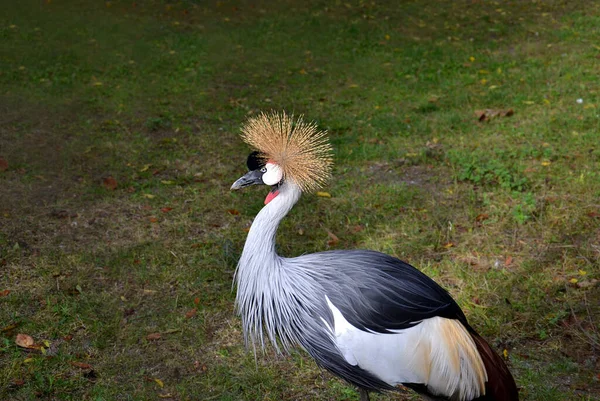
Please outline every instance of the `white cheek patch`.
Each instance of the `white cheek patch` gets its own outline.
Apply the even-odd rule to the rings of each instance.
[[[266,167],[267,171],[262,175],[262,179],[264,184],[272,186],[278,183],[282,180],[283,176],[283,172],[281,168],[277,164],[271,163],[267,163],[265,167]]]

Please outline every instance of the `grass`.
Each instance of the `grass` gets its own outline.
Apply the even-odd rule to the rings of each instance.
[[[333,198],[305,196],[282,225],[278,235],[281,254],[293,255],[333,248],[370,248],[393,254],[419,267],[451,291],[475,327],[507,358],[524,400],[600,400],[599,366],[600,164],[599,2],[560,1],[439,2],[243,2],[87,2],[71,0],[62,2],[5,2],[0,22],[0,157],[8,163],[0,178],[0,399],[121,400],[171,399],[236,400],[357,400],[355,390],[320,370],[302,352],[283,359],[270,351],[255,358],[243,348],[239,322],[233,314],[232,275],[249,225],[262,204],[262,190],[229,193],[229,185],[244,172],[247,149],[238,137],[240,123],[260,110],[284,109],[307,117],[329,131],[336,155],[334,178],[326,189]],[[513,110],[515,115],[479,122],[475,110]],[[15,343],[17,333],[29,334],[40,348],[26,350]],[[374,399],[415,399],[401,393]],[[340,238],[331,243],[328,231]]]

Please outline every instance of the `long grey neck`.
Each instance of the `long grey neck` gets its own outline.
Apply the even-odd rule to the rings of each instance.
[[[263,334],[266,332],[272,344],[278,349],[276,338],[277,331],[276,327],[283,327],[279,333],[284,348],[287,349],[292,341],[292,337],[285,334],[284,322],[290,320],[289,316],[293,311],[287,310],[285,305],[281,306],[281,300],[290,288],[286,283],[290,283],[292,273],[283,268],[283,259],[276,254],[275,247],[275,237],[280,222],[300,198],[301,192],[296,184],[288,181],[279,188],[279,194],[261,210],[255,219],[250,229],[234,278],[237,283],[236,308],[242,319],[246,342],[254,344],[259,343],[264,348]]]
[[[281,221],[292,208],[299,199],[301,194],[299,187],[294,182],[286,182],[279,188],[279,195],[274,198],[271,202],[264,206],[255,218],[248,234],[238,268],[242,269],[247,262],[260,260],[266,262],[276,261],[278,257],[275,250],[275,239],[277,230]],[[258,267],[265,268],[269,268],[268,264]]]

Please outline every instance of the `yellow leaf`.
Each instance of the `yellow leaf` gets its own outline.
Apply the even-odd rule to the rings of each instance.
[[[472,55],[470,58],[469,56],[469,61],[472,62],[476,61],[475,60],[475,59]]]
[[[153,164],[146,164],[138,171],[143,172],[144,172],[148,170],[152,165]]]
[[[305,69],[304,69],[302,69],[298,72],[302,75],[308,74],[307,73]]]
[[[161,183],[165,185],[170,185],[174,184],[174,182],[170,180],[161,180]]]
[[[491,85],[489,88],[489,90],[493,90],[498,88],[499,87],[495,85]]]
[[[163,381],[157,378],[154,379],[154,380],[159,386],[159,387],[163,388],[164,386],[164,385]]]
[[[142,195],[146,198],[151,199],[155,198],[155,195],[149,194],[144,194]]]
[[[330,193],[326,192],[322,192],[320,191],[316,193],[317,196],[322,197],[330,198],[332,197]]]
[[[552,163],[550,161],[544,160],[546,161],[542,161],[541,164],[543,166],[548,166]]]
[[[527,105],[531,105],[535,104],[535,102],[527,100],[528,101],[523,101],[522,103]]]
[[[481,79],[480,81],[481,85],[485,85],[488,81],[485,79]]]
[[[506,360],[508,357],[508,353],[507,349],[504,349],[503,351],[503,355]]]
[[[480,72],[478,73],[483,74],[489,74],[489,71],[488,71],[484,69],[478,71]]]
[[[585,276],[587,273],[585,270],[579,269],[578,271],[581,276]]]
[[[570,283],[575,284],[579,281],[575,278],[573,278],[569,280]]]
[[[390,35],[387,35],[386,33],[385,38],[386,40],[390,40]]]
[[[99,81],[96,81],[92,83],[92,86],[103,86],[103,83]]]
[[[22,362],[26,363],[30,363],[34,361],[34,358],[27,358]]]

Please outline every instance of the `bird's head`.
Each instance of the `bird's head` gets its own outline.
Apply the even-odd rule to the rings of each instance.
[[[332,164],[331,147],[328,141],[326,131],[319,130],[315,123],[305,123],[301,117],[295,120],[284,112],[280,113],[267,114],[263,113],[257,117],[250,118],[242,128],[242,139],[257,150],[251,153],[247,161],[249,172],[234,182],[231,189],[236,190],[252,185],[263,184],[273,187],[264,202],[267,204],[279,194],[279,189],[285,181],[291,181],[303,191],[314,191],[323,185],[329,177]]]
[[[253,185],[270,185],[272,188],[265,200],[265,205],[267,204],[279,194],[279,186],[282,184],[284,176],[283,171],[280,166],[273,161],[269,160],[265,161],[260,155],[260,152],[254,151],[248,156],[247,163],[249,172],[235,181],[231,187],[231,190],[236,190]]]

